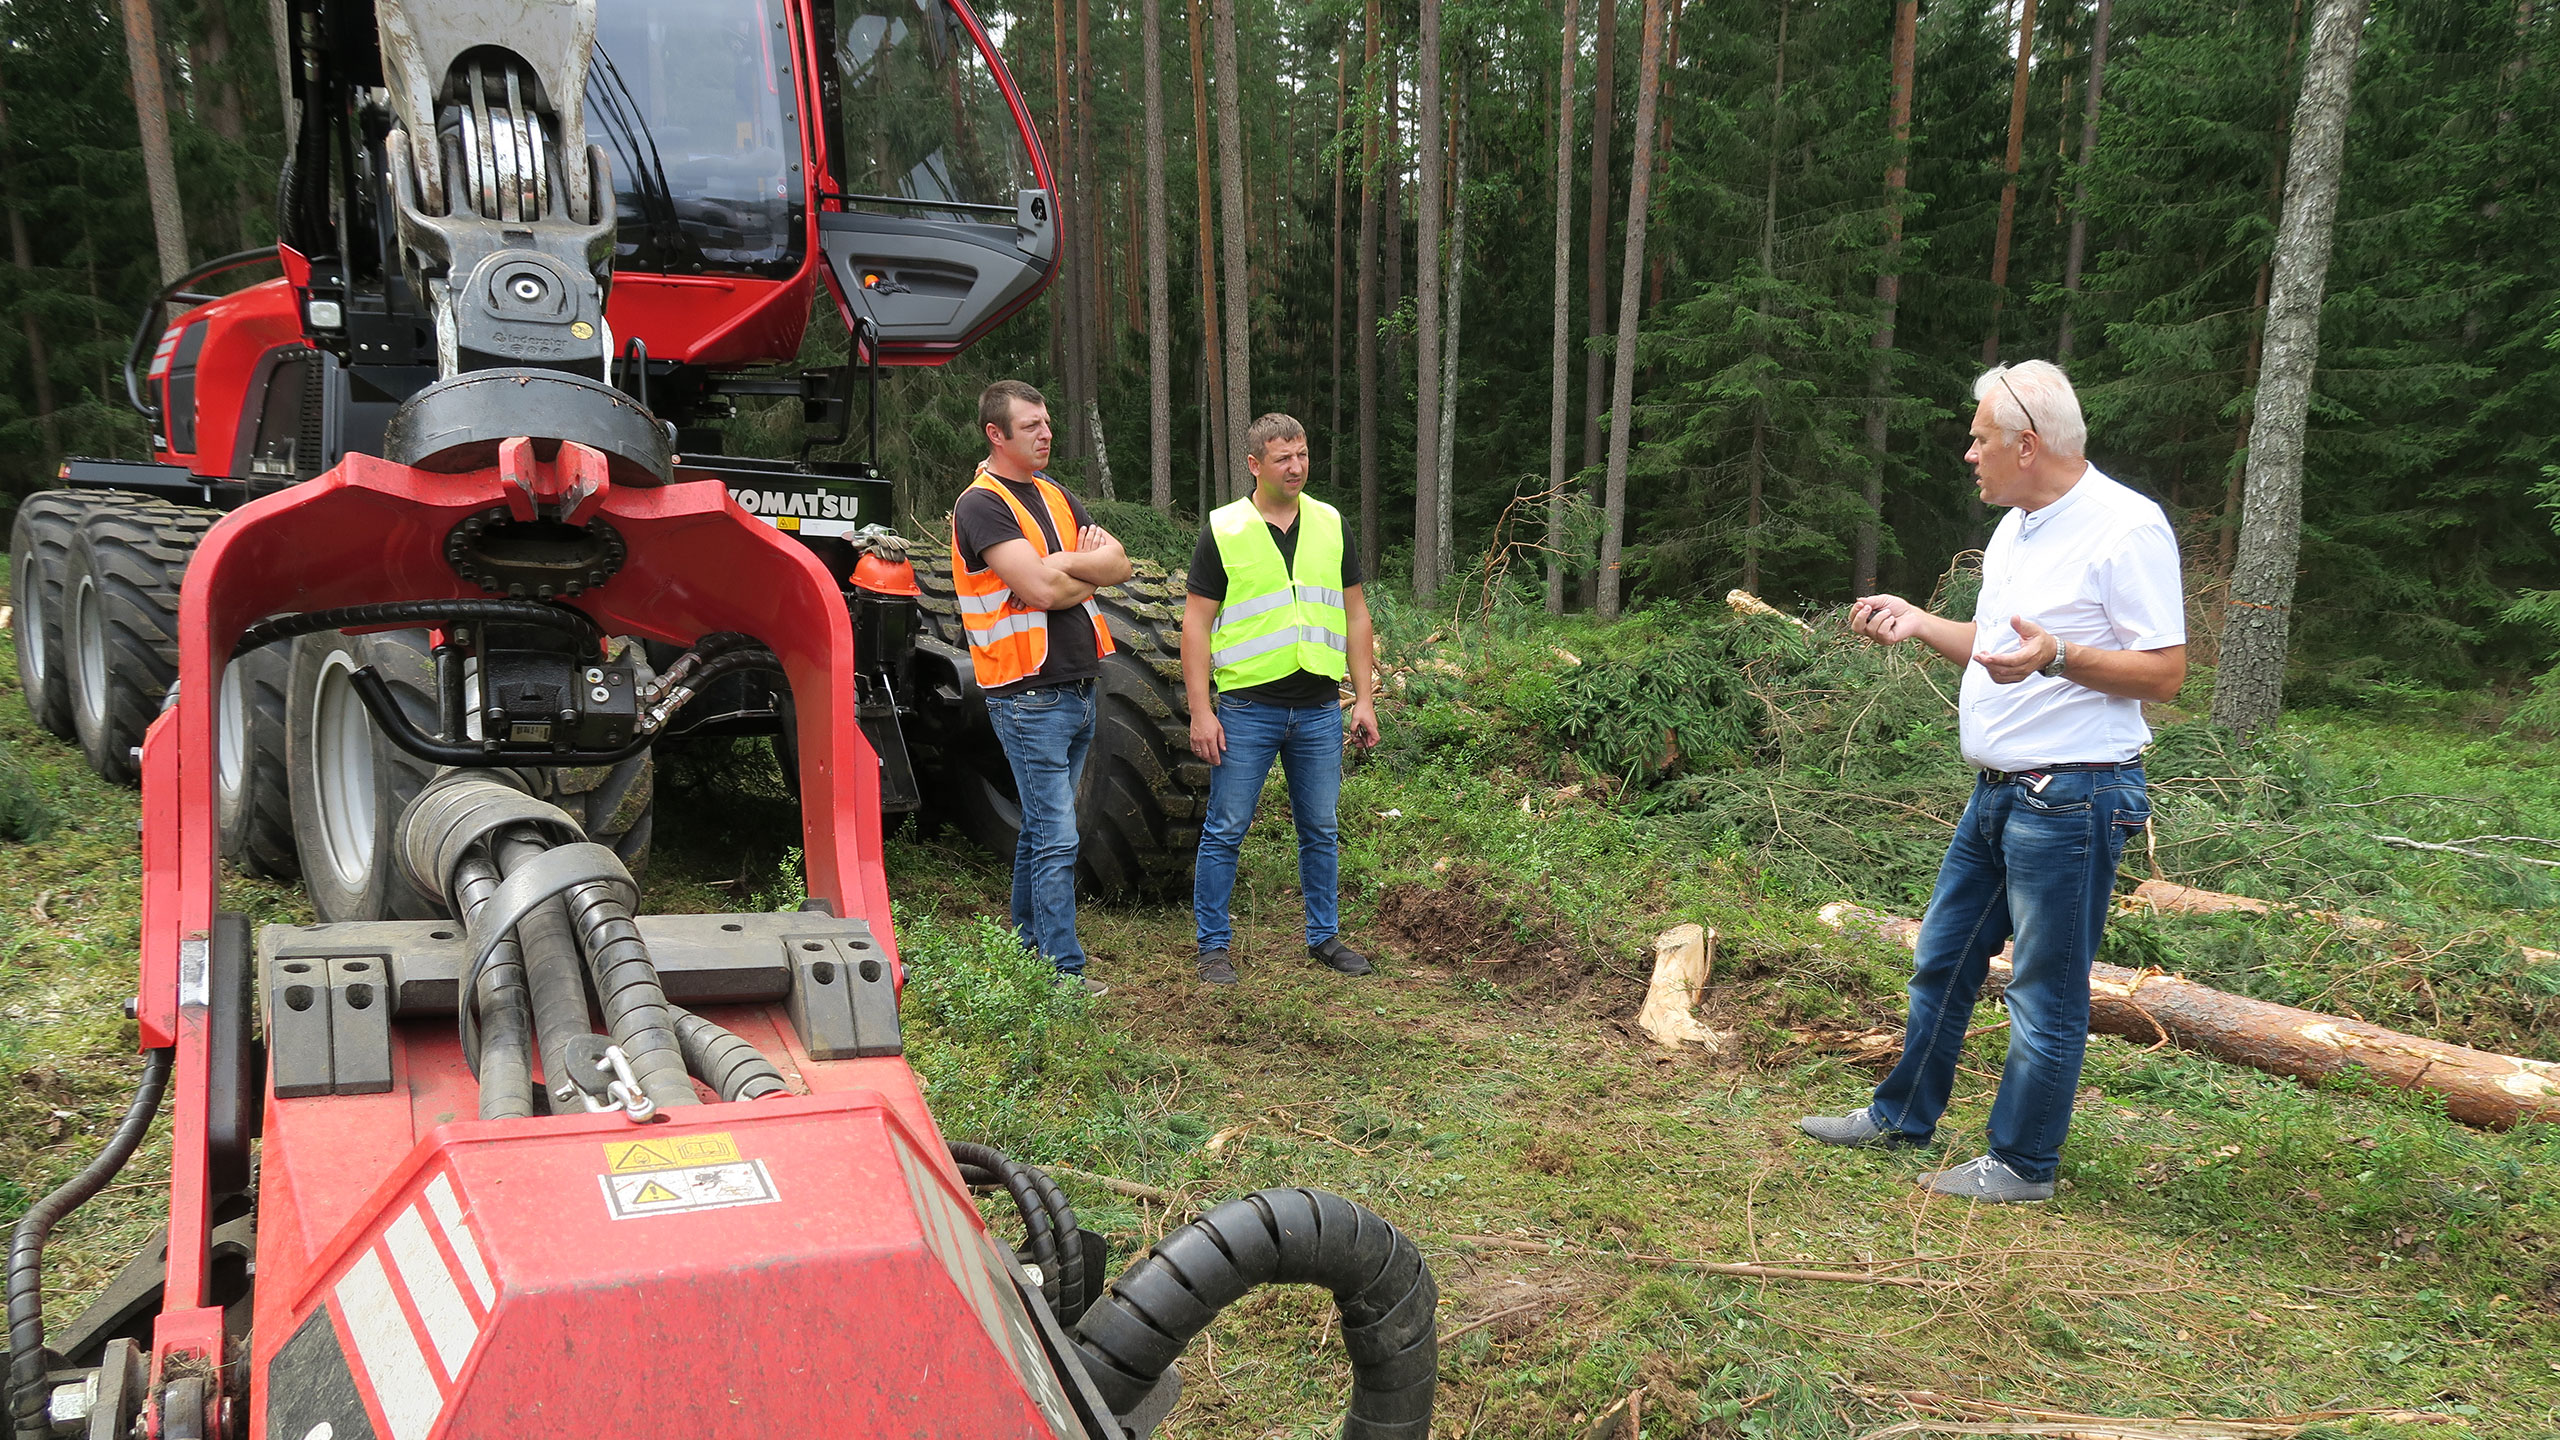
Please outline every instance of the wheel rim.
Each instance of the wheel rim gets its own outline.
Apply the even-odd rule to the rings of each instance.
[[[226,666],[220,689],[217,736],[218,780],[223,800],[227,803],[240,794],[246,767],[246,703],[241,665],[235,662]]]
[[[102,725],[106,711],[107,671],[103,619],[94,577],[81,575],[73,592],[69,632],[73,638],[77,698],[82,721],[94,729]]]
[[[319,809],[321,837],[330,871],[348,889],[361,889],[373,869],[376,824],[371,724],[351,681],[355,663],[344,651],[332,653],[324,663],[314,701],[312,782]]]
[[[42,578],[24,572],[36,563],[36,555],[31,552],[24,556],[20,566],[13,570],[19,615],[17,624],[18,656],[28,692],[42,694],[50,667],[45,641],[46,630]]]

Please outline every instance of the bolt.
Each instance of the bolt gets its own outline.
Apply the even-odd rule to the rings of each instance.
[[[590,694],[591,700],[598,703],[605,703],[610,701],[612,693],[600,685],[591,689]]]
[[[81,1381],[59,1385],[52,1390],[48,1404],[48,1420],[53,1429],[67,1431],[85,1423],[96,1404],[97,1378],[93,1375]]]
[[[588,667],[584,673],[584,677],[589,684],[601,684],[605,677],[602,669],[598,667]]]

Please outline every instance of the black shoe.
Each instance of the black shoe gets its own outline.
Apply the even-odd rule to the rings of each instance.
[[[1309,947],[1309,954],[1337,972],[1351,976],[1365,976],[1373,973],[1374,968],[1367,958],[1349,947],[1336,936]]]
[[[1200,979],[1205,983],[1216,985],[1231,986],[1239,983],[1239,976],[1232,962],[1230,953],[1225,947],[1200,952],[1197,958]]]

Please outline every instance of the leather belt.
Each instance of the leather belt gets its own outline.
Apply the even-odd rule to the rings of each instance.
[[[2032,788],[2041,790],[2043,782],[2052,775],[2069,773],[2112,772],[2141,768],[2143,762],[2139,756],[2128,760],[2116,762],[2069,762],[2044,765],[2025,770],[2009,771],[1985,769],[1978,772],[1983,783],[2000,784],[2015,782],[2028,784]]]

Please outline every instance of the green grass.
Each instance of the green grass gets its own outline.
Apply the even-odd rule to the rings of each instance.
[[[1088,906],[1082,932],[1109,997],[1062,997],[1006,942],[1004,867],[949,836],[899,835],[887,855],[909,981],[909,1053],[949,1134],[1210,1201],[1268,1185],[1317,1184],[1363,1200],[1420,1237],[1445,1293],[1442,1434],[1570,1437],[1639,1385],[1650,1434],[1851,1437],[1926,1412],[1911,1392],[2116,1415],[2253,1414],[2395,1406],[2459,1416],[2467,1429],[2347,1419],[2308,1434],[2531,1436],[2560,1432],[2560,1130],[2471,1131],[2416,1097],[2347,1083],[2316,1090],[2180,1052],[2095,1040],[2056,1203],[2014,1211],[1925,1202],[1909,1181],[1932,1157],[1823,1151],[1793,1136],[1795,1117],[1857,1104],[1900,1025],[1906,954],[1821,927],[1811,911],[1842,895],[1905,909],[1950,797],[1947,737],[1924,671],[1785,637],[1722,636],[1749,682],[1691,704],[1677,686],[1623,694],[1574,670],[1620,675],[1712,617],[1655,616],[1620,634],[1500,615],[1465,629],[1381,607],[1401,687],[1382,712],[1389,743],[1354,767],[1344,794],[1346,928],[1382,973],[1347,981],[1304,959],[1281,790],[1247,844],[1236,903],[1243,986],[1211,991],[1192,979],[1187,908]],[[2365,835],[2560,834],[2560,751],[2456,720],[2312,715],[2255,756],[2167,753],[2240,768],[2154,768],[2160,778],[2236,776],[2162,791],[2164,873],[2391,920],[2380,939],[2309,919],[2156,920],[2117,929],[2123,953],[2260,993],[2555,1057],[2547,978],[2514,948],[2555,931],[2549,882],[2535,867],[2391,851]],[[70,1171],[112,1124],[130,1081],[135,809],[0,692],[0,730],[59,825],[0,852],[0,1213]],[[1162,1434],[1189,1439],[1332,1434],[1349,1377],[1321,1295],[1263,1290],[1224,1315],[1185,1360],[1186,1399]],[[656,909],[770,908],[793,901],[791,808],[758,745],[670,764],[649,891]],[[1734,1037],[1722,1055],[1662,1052],[1631,1031],[1654,934],[1687,919],[1716,926],[1721,946],[1704,1016]],[[157,1149],[66,1231],[52,1279],[69,1303],[137,1245],[156,1208]],[[1700,1273],[1677,1260],[1804,1262],[1909,1259],[1928,1288],[1759,1281]],[[1070,1196],[1125,1257],[1182,1220],[1182,1211],[1066,1181]],[[1975,1035],[1944,1132],[1956,1159],[1975,1152],[2002,1053],[1997,1030]],[[1703,739],[1669,763],[1622,732],[1653,720]],[[282,918],[292,897],[237,881],[226,902]]]

